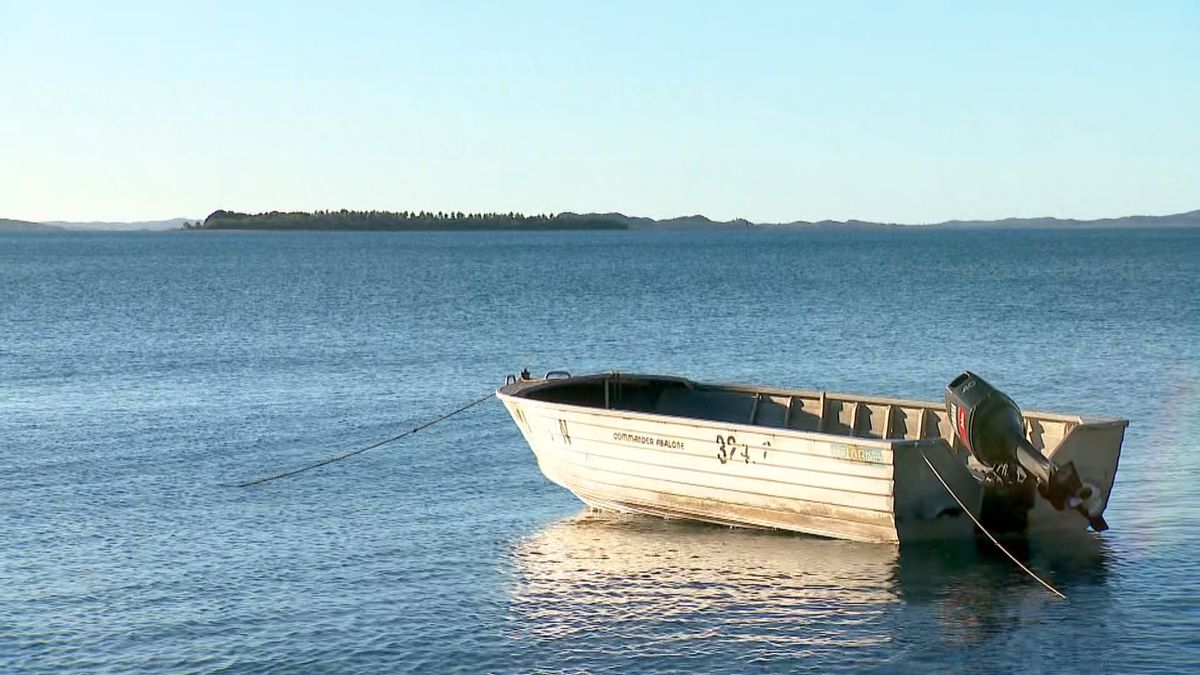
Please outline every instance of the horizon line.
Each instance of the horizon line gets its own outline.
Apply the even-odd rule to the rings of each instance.
[[[96,219],[90,220],[43,219],[23,221],[46,225],[77,224],[113,224],[132,225],[144,223],[158,223],[177,220],[197,222],[204,222],[213,212],[227,211],[252,215],[276,212],[281,213],[314,213],[318,211],[339,212],[343,210],[351,212],[424,213],[468,213],[497,214],[516,213],[520,215],[617,215],[628,218],[643,218],[658,222],[692,218],[703,218],[715,223],[730,222],[745,222],[754,225],[787,225],[797,223],[867,223],[889,225],[925,226],[959,222],[1001,222],[1011,220],[1052,220],[1086,222],[1132,218],[1166,218],[1174,216],[1185,216],[1200,213],[1200,208],[1160,214],[1143,213],[1085,218],[1046,215],[1030,216],[1006,216],[998,218],[974,217],[958,217],[936,221],[904,222],[888,220],[872,220],[860,218],[825,218],[809,220],[802,218],[774,221],[757,221],[738,216],[722,220],[700,213],[695,213],[656,218],[652,216],[634,215],[619,210],[599,211],[578,211],[566,210],[554,212],[498,211],[477,211],[413,209],[381,209],[324,208],[311,210],[235,211],[231,209],[217,209],[200,218],[177,216],[165,218],[142,218],[135,220]],[[19,218],[5,218],[0,215],[0,219],[23,220]]]

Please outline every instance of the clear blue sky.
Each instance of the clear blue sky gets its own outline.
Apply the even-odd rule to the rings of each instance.
[[[251,211],[330,208],[548,212],[614,210],[657,217],[696,213],[765,221],[856,218],[904,222],[1038,215],[1087,217],[1200,209],[1200,2],[1181,2],[829,3],[579,2],[400,3],[198,2],[0,2],[0,217],[40,220],[129,220],[204,215],[217,208]]]

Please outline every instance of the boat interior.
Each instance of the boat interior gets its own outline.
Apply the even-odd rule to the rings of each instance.
[[[736,385],[707,385],[675,377],[609,373],[598,375],[536,381],[519,395],[529,399],[612,410],[635,412],[880,440],[901,440],[944,439],[957,451],[960,445],[946,410],[939,403]],[[1064,416],[1027,412],[1025,419],[1026,435],[1037,449],[1054,448],[1080,420]]]

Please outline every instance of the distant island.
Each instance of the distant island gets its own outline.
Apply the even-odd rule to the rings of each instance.
[[[218,210],[199,223],[183,225],[185,229],[220,230],[343,230],[438,231],[502,230],[519,231],[568,230],[621,230],[628,229],[624,224],[613,219],[595,215],[579,216],[572,214],[542,215],[529,215],[514,213],[499,213],[355,211],[277,212],[250,214]]]
[[[616,213],[570,213],[528,215],[516,213],[496,213],[359,211],[271,212],[252,214],[218,210],[204,220],[182,225],[185,230],[330,230],[441,231],[501,230],[514,231],[581,230],[680,230],[697,231],[720,230],[866,230],[895,229],[916,230],[939,229],[1073,229],[1134,228],[1183,228],[1200,227],[1200,210],[1163,216],[1134,216],[1089,220],[1051,218],[1010,218],[999,220],[953,220],[927,224],[905,224],[850,220],[795,221],[783,223],[756,223],[743,219],[715,221],[701,215],[688,216],[659,220]]]

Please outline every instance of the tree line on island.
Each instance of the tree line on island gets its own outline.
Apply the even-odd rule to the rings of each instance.
[[[321,210],[310,212],[270,212],[251,214],[220,210],[213,212],[202,222],[184,223],[184,229],[191,230],[402,230],[414,231],[461,230],[504,230],[525,231],[548,230],[625,230],[629,227],[619,220],[601,215],[582,215],[569,213],[528,215],[517,213],[482,213],[407,211],[353,211],[344,210]]]

